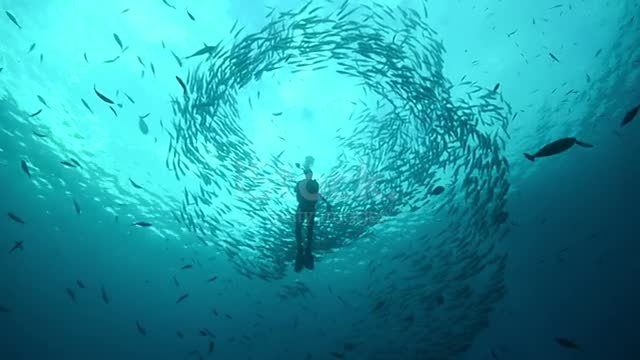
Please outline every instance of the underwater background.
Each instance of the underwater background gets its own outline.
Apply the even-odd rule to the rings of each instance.
[[[354,1],[141,0],[127,1],[0,0],[0,308],[0,359],[638,359],[640,304],[639,220],[640,120],[631,116],[640,103],[640,1]],[[318,204],[314,244],[315,269],[294,273],[293,186],[304,177],[296,164],[308,161],[332,209]],[[524,155],[567,136],[592,145],[529,161]]]

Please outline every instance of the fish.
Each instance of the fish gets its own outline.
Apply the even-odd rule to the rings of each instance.
[[[113,33],[113,36],[116,42],[119,46],[122,51],[123,49],[123,45],[119,36],[115,33]]]
[[[109,104],[114,104],[114,102],[110,99],[101,93],[97,90],[95,84],[94,85],[94,91],[99,98],[103,101]]]
[[[10,254],[14,252],[14,251],[18,249],[23,250],[24,250],[23,245],[24,241],[15,241],[14,244],[14,246],[10,249],[8,253]]]
[[[199,334],[204,337],[208,336],[208,333],[204,330],[199,330]]]
[[[145,135],[147,135],[149,131],[148,125],[146,123],[143,119],[139,119],[139,128],[141,132]]]
[[[115,58],[106,60],[105,59],[104,63],[112,63],[116,61],[120,58],[120,55],[116,56]]]
[[[129,180],[132,186],[137,189],[143,189],[143,187],[134,182],[130,177]]]
[[[30,47],[28,51],[29,54],[31,52],[35,49],[36,43],[33,43]]]
[[[9,309],[6,307],[2,305],[0,305],[0,312],[7,313],[9,312]]]
[[[118,115],[115,109],[111,106],[109,106],[110,109],[114,115],[115,116],[117,117]]]
[[[162,0],[164,4],[173,9],[176,9],[176,7],[168,3],[167,0]]]
[[[182,88],[183,90],[183,94],[186,95],[187,93],[187,89],[185,84],[182,79],[178,76],[176,76],[176,79]]]
[[[43,55],[41,52],[40,56],[39,60],[40,58],[40,63],[44,62],[43,61]]]
[[[549,56],[554,60],[559,63],[560,62],[556,56],[554,54],[550,53],[549,52]]]
[[[87,288],[86,287],[82,281],[78,280],[77,279],[76,283],[79,288],[83,289]]]
[[[277,113],[272,113],[273,116],[281,116],[282,114],[282,112],[275,112]]]
[[[0,73],[3,71],[4,67],[0,67]]]
[[[41,103],[47,107],[49,107],[49,106],[42,96],[38,95],[37,96],[37,97]]]
[[[84,106],[89,110],[92,115],[93,113],[93,111],[92,110],[86,101],[82,98],[81,97],[81,101]]]
[[[124,93],[125,97],[127,97],[128,100],[133,104],[135,104],[135,102],[128,94]]]
[[[147,227],[151,227],[152,225],[153,224],[146,222],[142,222],[136,222],[130,225],[130,226]]]
[[[188,264],[183,266],[182,265],[181,270],[191,269],[194,266],[189,264]]]
[[[12,22],[20,29],[22,29],[22,27],[17,20],[13,14],[8,11],[5,11],[6,14],[10,20]]]
[[[174,278],[173,276],[174,283],[176,287],[180,287],[180,284],[177,279],[175,275],[174,274]]]
[[[45,138],[48,136],[45,134],[40,133],[34,130],[35,131],[32,131],[33,134],[38,137]]]
[[[567,138],[563,138],[552,142],[546,145],[539,150],[533,155],[526,153],[523,154],[528,160],[533,161],[537,158],[542,157],[546,157],[558,154],[567,150],[576,144],[583,147],[591,148],[594,146],[580,141],[573,137],[569,137]]]
[[[90,63],[89,62],[88,58],[87,55],[86,51],[83,55],[84,59],[86,63]]]
[[[190,296],[188,295],[190,294],[184,294],[178,298],[176,302],[176,304],[177,304],[183,301]]]
[[[74,292],[69,288],[66,288],[66,291],[67,293],[74,303],[77,303],[76,297]]]
[[[232,319],[232,316],[228,314],[225,314],[225,317],[229,319]]]
[[[130,12],[130,8],[125,8],[127,9],[122,10],[120,14],[123,14],[128,12],[129,10]]]
[[[146,67],[146,66],[143,61],[140,57],[141,56],[137,56],[137,59],[140,64],[144,67]]]
[[[79,205],[75,199],[73,201],[75,210],[77,214],[80,214],[81,213],[81,209],[80,209]]]
[[[176,334],[177,335],[179,339],[183,339],[184,337],[183,333],[181,331],[177,331]]]
[[[161,44],[163,49],[166,49],[166,46],[163,40],[161,40]]]
[[[491,348],[490,352],[494,360],[499,360],[499,359],[496,352],[492,349]]]
[[[42,112],[42,109],[39,109],[39,110],[29,115],[29,117],[34,117],[38,115]]]
[[[495,92],[499,89],[500,85],[500,83],[498,83],[494,86],[493,91]]]
[[[214,341],[210,339],[209,344],[208,352],[211,353],[213,352],[215,345]]]
[[[147,118],[150,114],[151,113],[148,113],[144,115],[139,115],[139,119],[143,119]]]
[[[80,167],[81,167],[80,163],[76,160],[72,158],[70,158],[71,164],[72,162],[75,166]]]
[[[30,179],[31,177],[30,171],[28,165],[25,160],[21,160],[21,167],[24,173],[27,174]]]
[[[212,278],[208,279],[207,283],[208,282],[212,282],[216,280],[217,278],[217,276],[213,276]]]
[[[153,63],[150,62],[150,66],[152,73],[154,76],[155,77],[156,75],[155,68],[153,64]]]
[[[554,340],[560,345],[564,347],[569,348],[575,350],[581,350],[580,346],[577,345],[574,341],[564,338],[555,338]]]
[[[60,163],[65,166],[68,167],[70,167],[75,168],[76,166],[76,165],[70,162],[66,161],[61,161]]]
[[[21,224],[25,224],[25,221],[18,216],[10,212],[7,213],[7,214],[10,219],[16,222]]]
[[[332,357],[343,359],[344,357],[344,355],[340,353],[336,352],[330,352],[330,355],[334,356]]]
[[[443,193],[445,189],[443,186],[437,186],[431,190],[431,195],[439,195]]]
[[[188,9],[186,9],[187,14],[189,18],[193,21],[195,21],[195,19],[191,13],[190,13]]]
[[[189,59],[193,57],[200,56],[213,53],[214,52],[218,50],[218,47],[216,46],[207,46],[203,47],[203,48],[186,57],[186,59]]]
[[[146,329],[142,327],[142,326],[139,321],[136,321],[136,325],[138,333],[139,333],[144,336],[148,335],[147,334]]]
[[[506,35],[509,37],[510,37],[515,34],[516,34],[518,30],[515,30]]]
[[[594,56],[595,57],[599,56],[602,51],[602,49],[598,49],[600,50],[597,50]]]
[[[103,285],[101,288],[101,293],[102,299],[105,304],[109,304],[110,300],[106,291]]]
[[[637,106],[633,108],[625,114],[625,116],[622,121],[620,126],[624,126],[631,122],[636,116],[638,112],[640,109],[640,105],[637,105]]]

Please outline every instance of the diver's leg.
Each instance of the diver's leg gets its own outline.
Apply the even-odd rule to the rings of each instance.
[[[302,223],[304,214],[298,208],[295,215],[295,232],[297,247],[297,251],[294,268],[295,271],[298,272],[302,270],[304,259],[303,255],[302,240]]]
[[[315,212],[307,212],[307,244],[305,254],[305,267],[310,270],[314,269],[314,258],[312,252],[312,247],[313,233],[315,221]]]

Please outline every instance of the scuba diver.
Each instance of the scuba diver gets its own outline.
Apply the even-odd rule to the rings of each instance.
[[[303,266],[310,270],[314,269],[314,258],[312,254],[312,247],[313,231],[315,220],[315,207],[318,201],[323,200],[327,205],[327,209],[331,212],[331,206],[328,202],[319,192],[319,185],[317,181],[313,179],[313,173],[310,168],[306,167],[304,169],[305,179],[297,183],[295,187],[295,191],[298,203],[295,222],[295,233],[297,245],[297,252],[294,270],[299,273]],[[306,218],[307,224],[307,244],[303,250],[302,237],[302,225]]]

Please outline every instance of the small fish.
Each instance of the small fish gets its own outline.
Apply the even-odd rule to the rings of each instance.
[[[580,141],[572,137],[567,138],[563,138],[552,142],[546,145],[539,150],[533,155],[526,153],[523,155],[529,160],[534,162],[535,158],[552,156],[563,152],[567,150],[576,144],[580,146],[588,148],[592,148],[594,146]]]
[[[29,117],[34,117],[38,115],[42,112],[42,109],[40,109],[34,113],[30,114]]]
[[[205,46],[205,47],[201,49],[186,57],[186,59],[190,59],[190,58],[203,55],[210,54],[214,52],[218,49],[217,46]]]
[[[217,276],[213,276],[212,278],[208,279],[208,282],[212,282],[216,280],[217,278]]]
[[[130,8],[125,8],[127,9],[122,10],[120,14],[122,14],[126,13],[130,11]]]
[[[602,50],[603,49],[598,49],[600,50],[597,50],[594,56],[595,57],[597,57],[601,54]]]
[[[128,94],[124,93],[124,94],[127,98],[132,104],[135,104],[135,102]]]
[[[7,214],[10,219],[16,222],[21,224],[25,224],[25,221],[16,215],[10,212],[7,213]]]
[[[130,226],[147,227],[151,227],[152,225],[151,223],[145,222],[136,222],[130,225]]]
[[[621,126],[624,126],[629,123],[635,118],[637,114],[640,109],[640,105],[637,105],[637,106],[633,108],[629,111],[626,114],[621,124]]]
[[[49,107],[49,106],[42,96],[38,95],[37,96],[37,97],[41,103],[47,107]]]
[[[190,13],[188,9],[186,9],[187,14],[189,18],[193,21],[195,21],[195,19],[191,13]]]
[[[76,297],[74,292],[69,288],[66,288],[66,291],[67,293],[74,303],[77,303]]]
[[[176,287],[180,287],[180,284],[177,279],[175,275],[174,274],[174,278],[173,276],[174,283]]]
[[[344,357],[345,356],[341,354],[336,352],[330,352],[330,353],[333,357],[343,359]]]
[[[18,249],[23,250],[24,250],[23,245],[24,241],[15,241],[14,244],[14,246],[10,249],[8,253],[10,254],[14,252],[14,251]]]
[[[0,67],[0,73],[3,71],[4,67]]]
[[[143,61],[140,57],[141,56],[137,56],[137,59],[140,64],[144,67],[146,67],[146,66]]]
[[[208,336],[208,333],[204,330],[199,330],[199,334],[204,337]]]
[[[123,49],[123,45],[119,36],[115,33],[113,33],[113,36],[116,42],[119,46],[122,51]]]
[[[21,160],[21,167],[24,173],[27,174],[30,179],[31,177],[30,171],[28,165],[25,160]]]
[[[162,0],[164,4],[173,9],[176,9],[176,7],[168,3],[167,0]]]
[[[589,75],[590,74],[586,74],[586,79],[587,83],[590,83],[591,79]]]
[[[510,37],[515,34],[516,34],[518,30],[515,30],[510,33],[506,35],[509,37]]]
[[[177,76],[176,77],[176,78],[183,90],[183,94],[186,95],[187,93],[187,89],[185,84],[181,78]]]
[[[13,22],[19,29],[23,29],[22,28],[21,26],[13,14],[7,11],[5,11],[6,14],[12,23]]]
[[[499,89],[500,85],[500,83],[498,83],[494,86],[493,91],[495,92]]]
[[[39,60],[40,58],[40,63],[44,62],[43,61],[43,55],[41,52],[40,56]]]
[[[81,101],[84,106],[89,110],[92,115],[93,113],[93,111],[92,110],[86,101],[82,98],[81,97]]]
[[[139,119],[139,128],[141,132],[145,135],[147,135],[149,131],[148,125],[146,123],[143,119]]]
[[[103,63],[112,63],[116,61],[120,58],[120,55],[116,56],[115,58],[103,61],[105,62]]]
[[[548,9],[554,9],[558,8],[563,7],[563,4],[560,4],[556,5]]]
[[[136,324],[137,330],[141,335],[146,336],[147,334],[146,329],[142,327],[142,325],[138,322],[140,321],[136,321]]]
[[[271,115],[276,116],[280,116],[284,113],[280,112],[275,112],[277,113],[274,113]]]
[[[491,348],[490,352],[494,360],[499,360],[499,359],[496,352],[492,349]]]
[[[555,56],[551,53],[549,53],[549,56],[554,60],[559,63],[560,62],[556,56]]]
[[[574,342],[565,338],[555,338],[555,341],[560,345],[564,347],[569,348],[575,350],[581,350],[580,346],[579,346]]]
[[[102,299],[105,304],[109,304],[110,301],[107,293],[103,285],[101,288],[101,293]]]
[[[437,186],[431,191],[431,195],[439,195],[443,193],[445,189],[443,186]]]
[[[33,43],[30,47],[28,51],[28,53],[30,53],[35,49],[36,45],[36,43]]]
[[[229,319],[232,319],[232,316],[228,314],[225,314],[225,317]]]
[[[215,344],[213,340],[211,340],[210,339],[209,344],[208,352],[211,353],[213,352]]]
[[[77,214],[80,214],[81,213],[81,209],[80,209],[79,205],[75,199],[73,201],[75,210]]]
[[[181,270],[191,269],[193,266],[189,264],[183,266],[182,265]]]
[[[33,134],[38,137],[45,138],[48,136],[46,134],[40,133],[34,130],[35,131],[32,131]]]
[[[114,102],[110,99],[101,93],[97,90],[95,84],[94,85],[94,91],[99,98],[105,102],[109,104],[114,104]]]
[[[130,177],[129,180],[132,186],[137,189],[143,189],[143,187],[134,182]]]
[[[7,307],[0,305],[0,312],[7,313],[9,312],[9,309]]]
[[[185,294],[181,296],[177,299],[176,304],[180,303],[181,302],[190,296],[188,295],[190,294]]]
[[[177,331],[176,334],[177,335],[179,339],[183,339],[184,337],[183,333],[181,331]]]
[[[166,46],[163,40],[161,40],[161,44],[163,49],[166,49]]]
[[[110,109],[114,115],[115,116],[117,117],[118,115],[115,109],[111,106],[109,106]]]
[[[76,166],[76,165],[70,162],[66,161],[61,161],[60,163],[65,166],[68,167],[70,167],[75,168]]]
[[[83,289],[87,288],[86,287],[82,281],[78,280],[77,279],[76,283],[79,288]]]
[[[154,76],[155,77],[156,75],[155,68],[153,64],[153,63],[150,62],[150,66],[152,73]]]
[[[178,57],[172,50],[171,52],[174,58],[180,67],[184,66],[183,65],[182,61],[181,61],[180,57]]]
[[[80,163],[76,160],[72,158],[70,158],[71,164],[72,162],[75,166],[80,167],[81,167]]]

